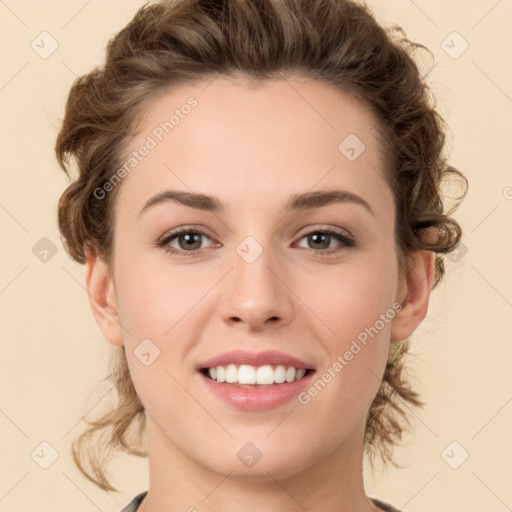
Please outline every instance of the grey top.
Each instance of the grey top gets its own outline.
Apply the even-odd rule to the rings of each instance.
[[[144,491],[134,497],[132,501],[124,508],[119,512],[136,512],[140,504],[146,495],[148,491]]]
[[[144,491],[139,494],[135,496],[131,502],[124,508],[119,512],[136,512],[139,506],[146,495],[148,491]],[[383,502],[376,498],[370,498],[373,503],[384,511],[387,512],[401,512],[400,510],[387,503]]]

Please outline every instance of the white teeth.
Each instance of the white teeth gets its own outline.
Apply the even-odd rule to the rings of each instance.
[[[274,367],[271,365],[265,365],[257,367],[243,364],[244,365],[227,364],[229,365],[213,367],[208,369],[208,374],[212,380],[234,384],[250,384],[264,385],[281,384],[285,382],[291,383],[304,377],[306,373],[306,369],[296,369],[293,367],[286,367],[283,365],[278,365]]]
[[[305,376],[306,370],[306,369],[301,368],[296,370],[296,377],[295,375],[296,380],[298,380]]]
[[[253,366],[247,365],[240,365],[238,372],[238,382],[241,384],[256,384],[256,370]]]
[[[224,382],[225,380],[225,368],[221,366],[217,366],[219,367],[216,367],[217,379],[216,377],[217,382]]]
[[[233,364],[229,364],[226,369],[225,376],[225,381],[228,383],[233,383],[237,382],[238,378],[238,374],[237,367]]]
[[[282,365],[278,365],[275,370],[274,373],[274,382],[277,383],[284,383],[286,379],[286,368]]]
[[[274,383],[274,372],[271,365],[265,365],[258,368],[256,372],[256,380],[257,384],[264,385],[270,385]]]

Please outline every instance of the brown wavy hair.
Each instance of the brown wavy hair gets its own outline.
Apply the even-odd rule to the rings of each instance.
[[[461,172],[448,164],[445,152],[445,122],[436,110],[435,100],[414,58],[415,49],[427,47],[409,40],[400,26],[381,27],[366,4],[345,0],[161,0],[144,4],[129,23],[107,43],[105,63],[77,78],[70,89],[55,149],[58,163],[71,180],[72,158],[79,174],[63,193],[58,204],[58,224],[64,246],[71,258],[82,264],[86,263],[85,246],[92,246],[110,265],[112,253],[114,202],[119,185],[102,199],[95,198],[94,190],[104,185],[124,161],[124,152],[148,103],[175,87],[221,76],[243,76],[256,81],[298,75],[330,85],[361,100],[378,119],[377,133],[385,163],[385,177],[394,195],[396,208],[395,239],[400,273],[406,272],[410,255],[424,248],[436,252],[434,288],[439,284],[445,272],[443,256],[457,249],[462,233],[460,225],[450,216],[467,192],[467,180]],[[123,347],[114,347],[107,377],[117,392],[117,404],[95,421],[84,420],[90,425],[72,444],[74,461],[85,476],[104,490],[117,491],[111,484],[105,467],[116,451],[142,456],[149,455],[144,447],[145,411],[132,383]],[[409,350],[410,340],[392,341],[383,380],[368,413],[365,435],[365,451],[373,465],[374,455],[397,466],[392,457],[392,449],[400,440],[409,421],[405,408],[425,405],[406,377],[403,357]],[[464,190],[451,210],[447,210],[441,188],[447,178],[459,178]],[[434,231],[436,237],[427,239],[422,236],[425,229]]]

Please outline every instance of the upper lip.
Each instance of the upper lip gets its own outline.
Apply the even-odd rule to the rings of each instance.
[[[297,369],[303,368],[306,369],[314,369],[314,365],[287,354],[278,351],[272,350],[257,352],[253,352],[241,350],[232,350],[218,355],[200,363],[197,368],[199,370],[219,366],[223,366],[229,364],[245,364],[253,366],[273,365],[277,365],[281,364],[287,366],[291,366]]]

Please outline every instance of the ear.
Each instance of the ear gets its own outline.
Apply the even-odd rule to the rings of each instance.
[[[119,320],[118,311],[113,280],[109,269],[107,265],[103,260],[94,247],[86,246],[85,250],[87,274],[86,277],[86,286],[92,311],[95,319],[104,337],[111,343],[119,346],[123,345],[122,330]]]
[[[393,319],[391,327],[391,341],[399,341],[407,339],[416,329],[427,314],[430,294],[435,274],[435,252],[427,250],[418,250],[413,255],[406,275],[401,278],[397,299],[402,305],[402,309],[398,311]]]

